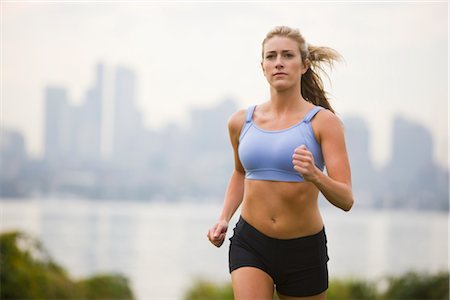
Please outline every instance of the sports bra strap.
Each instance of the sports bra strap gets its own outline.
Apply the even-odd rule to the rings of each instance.
[[[308,113],[304,118],[304,122],[310,122],[315,115],[321,110],[324,108],[320,106],[316,106],[308,112]],[[252,120],[252,118],[256,105],[251,105],[253,106],[248,107],[246,117],[246,123],[250,123]]]
[[[254,105],[250,106],[247,110],[246,123],[247,123],[251,122],[254,110],[255,110],[256,105]]]
[[[320,106],[317,106],[315,107],[309,111],[307,115],[305,116],[304,121],[305,122],[307,123],[311,121],[314,116],[321,110],[324,108]]]

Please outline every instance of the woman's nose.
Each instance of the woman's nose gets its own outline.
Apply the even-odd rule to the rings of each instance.
[[[278,69],[283,68],[284,66],[282,61],[281,56],[278,56],[276,60],[275,68],[276,67]]]
[[[278,63],[275,65],[276,69],[280,69],[284,68],[284,66],[281,62],[279,63]]]

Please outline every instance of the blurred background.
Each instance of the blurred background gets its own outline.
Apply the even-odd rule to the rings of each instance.
[[[320,202],[329,241],[330,277],[375,280],[412,271],[422,274],[448,273],[448,213],[449,209],[448,116],[448,2],[287,3],[185,2],[59,2],[1,2],[1,96],[0,185],[1,233],[17,230],[41,241],[46,253],[75,279],[101,274],[124,274],[136,299],[181,299],[193,284],[204,279],[220,284],[230,282],[227,269],[228,241],[219,250],[208,244],[206,233],[218,217],[233,163],[233,157],[227,134],[227,121],[232,112],[268,100],[269,89],[260,68],[261,43],[266,33],[276,25],[286,25],[300,29],[309,44],[333,47],[342,54],[345,61],[338,63],[324,80],[332,105],[345,126],[356,204],[349,213],[341,212],[321,197]],[[3,264],[2,284],[9,280]],[[229,225],[234,226],[238,212]]]

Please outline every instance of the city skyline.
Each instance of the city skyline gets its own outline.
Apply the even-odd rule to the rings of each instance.
[[[127,152],[128,143],[124,139],[129,134],[145,130],[151,132],[165,131],[172,126],[182,127],[186,129],[195,127],[195,120],[192,111],[206,108],[198,107],[190,107],[188,116],[185,124],[171,120],[165,127],[155,128],[146,127],[142,122],[143,111],[138,110],[135,99],[136,75],[133,70],[120,66],[114,69],[98,63],[93,70],[96,78],[86,89],[84,100],[78,103],[69,102],[67,87],[61,86],[47,86],[44,93],[46,101],[56,98],[63,101],[67,107],[57,109],[53,114],[58,118],[67,118],[76,119],[82,117],[90,124],[98,124],[100,132],[97,137],[99,144],[94,143],[86,153],[91,153],[93,158],[101,154],[101,159],[110,159],[112,155],[118,158]],[[41,142],[44,148],[40,156],[34,155],[29,149],[26,135],[16,128],[6,126],[7,130],[17,131],[24,136],[26,155],[38,159],[43,159],[47,156],[52,156],[56,153],[46,153],[45,146],[55,140],[46,141],[50,137],[45,132],[46,128],[54,131],[47,117],[43,122],[46,126],[43,130]],[[72,137],[68,136],[68,131],[76,124],[68,127],[64,126],[63,131],[59,130],[60,134],[65,134],[66,145],[62,147],[70,150],[67,154],[73,153],[78,148],[86,148],[85,143],[76,141],[87,141],[82,133]],[[368,128],[363,135],[367,138],[371,137],[367,142],[368,148],[367,153],[375,168],[380,169],[394,159],[392,151],[394,145],[390,143],[391,147],[388,151],[390,157],[382,164],[378,164],[373,157],[373,130],[368,123],[363,125]],[[97,112],[98,116],[102,116],[104,120],[87,119],[86,115],[82,116],[85,106],[89,105],[89,100],[93,104],[99,101],[102,105]],[[410,119],[406,116],[397,114],[390,125],[392,131],[396,120],[403,119],[414,122],[419,126],[431,130],[426,125]],[[340,115],[345,127],[347,124],[346,120],[363,119],[361,115],[355,114]],[[432,159],[439,164],[439,159],[433,156],[438,146],[434,142],[434,136],[430,130],[431,137]],[[96,126],[92,127],[87,126],[82,132],[92,134],[92,129],[97,130]],[[239,105],[237,99],[223,97],[220,101],[228,99]],[[106,69],[110,71],[109,75],[104,74]],[[68,139],[72,140],[72,144],[67,144]],[[109,94],[109,98],[105,100],[105,94]],[[223,124],[226,129],[225,118]],[[104,77],[109,79],[106,83]],[[92,135],[86,139],[92,139]],[[348,134],[346,129],[346,140]],[[121,79],[125,79],[125,84]],[[59,112],[64,112],[59,116]],[[105,93],[106,88],[109,92]]]
[[[183,125],[178,122],[171,122],[158,128],[145,126],[141,122],[144,111],[140,111],[136,106],[135,91],[136,75],[133,70],[120,66],[114,70],[101,64],[96,64],[95,71],[97,81],[92,82],[90,87],[86,87],[85,99],[79,103],[75,103],[68,101],[68,90],[63,86],[48,86],[45,91],[47,100],[49,90],[64,99],[65,105],[70,106],[70,110],[64,109],[61,118],[74,117],[67,114],[69,111],[73,113],[78,114],[75,110],[84,110],[82,106],[86,106],[88,101],[102,101],[96,105],[104,104],[100,114],[105,120],[98,120],[101,132],[99,138],[98,150],[104,160],[121,152],[126,153],[126,149],[127,143],[123,140],[128,132],[137,132],[140,130],[145,130],[154,132],[162,131],[173,126],[185,127],[185,129],[195,127],[195,121],[192,114],[188,115],[186,122]],[[369,146],[368,151],[369,157],[375,168],[381,169],[393,159],[392,152],[394,145],[390,143],[389,155],[384,164],[378,164],[373,157],[373,129],[370,124],[366,124],[367,132],[363,134],[371,138],[367,141]],[[44,148],[40,155],[33,155],[28,146],[28,141],[25,134],[16,128],[12,127],[5,127],[9,130],[18,131],[25,136],[25,140],[26,154],[33,158],[40,159],[44,158],[50,154],[45,152],[46,139],[49,137],[45,133],[45,126],[43,126],[42,140],[41,142]],[[431,130],[426,125],[402,115],[395,115],[389,130],[393,130],[396,119],[405,119],[419,124],[428,130]],[[345,119],[363,119],[361,115],[356,114],[340,115],[346,127]],[[435,157],[436,149],[438,145],[434,143],[432,159],[439,164],[439,159]],[[82,140],[82,135],[78,133],[72,143]],[[117,76],[108,75],[102,73],[106,68]],[[64,146],[73,150],[80,147],[72,144]],[[99,95],[99,99],[93,98],[89,95],[96,91]],[[228,99],[233,101],[238,105],[237,99],[223,97],[220,101]],[[188,111],[199,109],[203,107],[190,107]],[[119,136],[114,136],[113,131],[119,131]],[[109,97],[110,98],[104,99],[105,90]],[[89,127],[86,127],[83,132],[89,132]],[[103,80],[106,76],[110,80],[106,82]],[[223,128],[226,128],[226,123],[224,119]],[[129,83],[122,83],[123,79]],[[89,123],[95,122],[95,120],[90,120]],[[446,164],[440,165],[445,168]],[[127,115],[132,117],[127,119]],[[44,123],[48,122],[44,118]],[[126,124],[130,122],[134,124]]]
[[[268,93],[267,84],[259,69],[260,43],[266,32],[275,25],[284,24],[300,29],[309,43],[334,47],[343,54],[345,62],[337,64],[330,74],[332,86],[324,79],[326,86],[332,97],[332,103],[340,116],[357,115],[365,119],[372,134],[372,157],[376,165],[384,165],[390,158],[392,126],[396,114],[423,124],[432,132],[435,146],[433,155],[441,165],[447,166],[448,135],[447,120],[447,61],[447,3],[432,3],[310,4],[244,4],[222,3],[169,5],[157,4],[45,4],[5,3],[2,7],[3,59],[2,126],[16,128],[26,136],[28,152],[35,157],[43,153],[43,106],[45,85],[63,85],[67,90],[69,104],[81,104],[94,79],[92,67],[102,61],[107,69],[123,66],[136,72],[136,104],[142,114],[146,129],[160,129],[171,123],[187,126],[191,108],[212,107],[227,97],[236,100],[239,108],[264,101]],[[27,25],[35,29],[31,35],[26,29]],[[25,51],[31,47],[34,53],[31,57]],[[319,16],[327,22],[316,22]],[[328,30],[332,24],[333,34]]]
[[[3,130],[0,149],[3,171],[0,177],[0,189],[2,196],[13,197],[58,195],[64,197],[76,195],[96,199],[145,200],[163,199],[167,201],[187,200],[196,201],[205,197],[220,199],[232,168],[231,151],[226,131],[223,125],[231,113],[237,109],[237,102],[228,98],[212,108],[194,108],[190,110],[190,127],[183,127],[173,124],[159,130],[146,130],[141,123],[140,113],[134,105],[135,75],[132,70],[121,68],[116,69],[111,79],[113,93],[109,101],[105,101],[104,87],[109,83],[105,79],[103,64],[95,67],[96,80],[86,94],[85,101],[79,105],[68,103],[66,90],[62,87],[50,87],[46,88],[45,155],[42,159],[29,159],[25,150],[26,141],[21,134],[13,130]],[[448,209],[448,169],[440,167],[433,156],[435,147],[431,131],[416,121],[397,115],[392,125],[393,135],[390,161],[385,165],[376,167],[370,155],[372,135],[365,119],[355,115],[343,116],[348,154],[351,163],[355,197],[361,200],[360,206],[378,208]],[[108,151],[102,151],[100,145],[107,134],[110,143]],[[114,122],[100,122],[104,118]]]

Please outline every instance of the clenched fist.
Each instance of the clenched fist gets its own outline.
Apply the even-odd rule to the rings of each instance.
[[[210,242],[217,247],[219,247],[223,244],[226,234],[228,227],[228,222],[224,220],[221,220],[216,223],[208,232],[207,236]]]
[[[316,175],[318,170],[314,162],[314,158],[312,154],[305,145],[301,145],[301,146],[296,148],[292,157],[293,159],[294,169],[299,172],[305,181],[314,181],[317,175]]]

